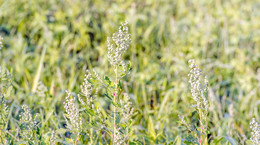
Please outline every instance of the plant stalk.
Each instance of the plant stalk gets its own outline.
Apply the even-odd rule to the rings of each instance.
[[[200,127],[201,131],[200,138],[200,145],[202,145],[203,132],[204,128],[203,124],[202,113],[201,109],[199,109],[200,125],[201,123]]]
[[[116,83],[115,88],[114,101],[113,99],[115,105],[116,103],[116,98],[118,94],[118,66],[116,66],[116,73],[115,71],[116,75]],[[116,133],[115,135],[116,131],[116,107],[114,104],[114,133],[113,138],[114,140]]]

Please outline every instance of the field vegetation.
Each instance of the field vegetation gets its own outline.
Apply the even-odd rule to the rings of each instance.
[[[142,1],[100,0],[0,0],[0,126],[0,144],[56,145],[57,144],[71,145],[92,144],[138,144],[142,145],[157,144],[168,144],[181,145],[186,144],[209,145],[227,144],[234,145],[260,145],[260,2],[256,0],[180,0],[146,0]]]

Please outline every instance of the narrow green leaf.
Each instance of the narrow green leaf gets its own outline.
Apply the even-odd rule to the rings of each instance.
[[[45,46],[42,52],[40,60],[36,74],[34,78],[33,87],[32,88],[32,92],[35,92],[37,88],[39,82],[41,71],[42,73],[44,59],[46,50],[46,48]]]
[[[228,140],[230,144],[231,142],[231,145],[237,145],[237,144],[236,140],[231,137],[227,136],[224,136],[226,140]]]
[[[177,145],[181,145],[182,141],[182,140],[181,136],[177,136],[175,139],[174,144]]]
[[[155,131],[153,122],[151,116],[149,116],[148,125],[148,131],[150,136],[154,139],[156,139],[156,132]]]
[[[108,94],[104,94],[108,99],[112,101],[113,100]]]
[[[94,110],[88,109],[85,110],[89,115],[94,116],[95,115]]]

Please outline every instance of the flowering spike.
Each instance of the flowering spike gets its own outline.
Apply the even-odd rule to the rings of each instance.
[[[119,65],[122,64],[123,68],[126,69],[125,67],[126,67],[123,60],[122,61],[122,57],[121,59],[123,53],[127,50],[129,46],[131,41],[130,36],[130,34],[128,32],[128,28],[127,26],[128,22],[126,21],[125,23],[121,23],[121,27],[120,25],[118,32],[114,33],[112,37],[112,42],[110,37],[107,38],[108,56],[108,58],[110,62],[114,67]],[[116,45],[114,47],[113,41]]]

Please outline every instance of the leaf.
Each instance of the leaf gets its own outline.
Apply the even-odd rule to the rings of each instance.
[[[217,138],[212,141],[212,143],[214,143],[216,145],[220,143],[224,138],[225,137],[219,137],[221,138]]]
[[[183,141],[184,144],[189,145],[193,145],[193,143],[189,141]]]
[[[60,128],[59,130],[58,128],[55,132],[59,134],[65,134],[66,131],[68,131],[64,128]]]
[[[151,116],[149,116],[148,125],[148,131],[150,136],[154,139],[156,139],[156,132],[155,131],[153,122]]]
[[[182,141],[182,140],[181,136],[177,136],[174,141],[174,144],[177,145],[181,145]]]
[[[224,136],[226,140],[228,140],[230,144],[231,142],[231,145],[237,145],[237,144],[236,140],[228,136]]]
[[[214,142],[214,145],[217,145],[229,142],[231,145],[237,145],[236,139],[235,141],[233,138],[227,136],[223,136],[218,138],[217,138],[212,141],[213,144]]]
[[[116,103],[112,101],[111,103],[116,107],[119,105],[117,104]]]
[[[129,145],[141,145],[143,144],[138,141],[129,141]]]
[[[249,145],[253,145],[253,142],[250,140],[246,140],[246,144]]]
[[[29,142],[27,141],[20,141],[16,143],[14,144],[16,145],[25,145]]]
[[[132,70],[131,65],[131,61],[129,61],[127,65],[128,69],[128,71],[131,71]]]
[[[94,110],[88,109],[86,109],[87,114],[92,115],[90,116],[94,116],[95,115]]]
[[[105,94],[104,94],[108,99],[112,101],[113,100],[107,93]]]
[[[161,106],[160,104],[159,117],[162,113],[163,111],[164,113],[164,109],[166,106],[167,102],[169,98],[172,94],[172,91],[173,93],[174,89],[169,89],[171,90],[167,91],[164,97]]]
[[[36,92],[36,91],[39,81],[42,70],[44,66],[43,63],[44,63],[44,59],[46,51],[46,47],[44,47],[43,52],[42,50],[40,61],[38,65],[37,71],[35,76],[34,79],[32,87],[32,92]]]
[[[120,76],[121,78],[125,76],[126,74],[127,73],[124,73],[120,74]]]
[[[66,141],[60,140],[58,140],[56,141],[65,145],[74,145],[67,142],[72,142],[72,140],[68,138],[65,138]]]
[[[110,78],[109,80],[109,77],[105,76],[105,81],[104,81],[107,86],[109,87],[113,86],[111,84]]]
[[[6,96],[7,97],[9,97],[11,93],[13,87],[11,86],[10,86],[7,91]]]

